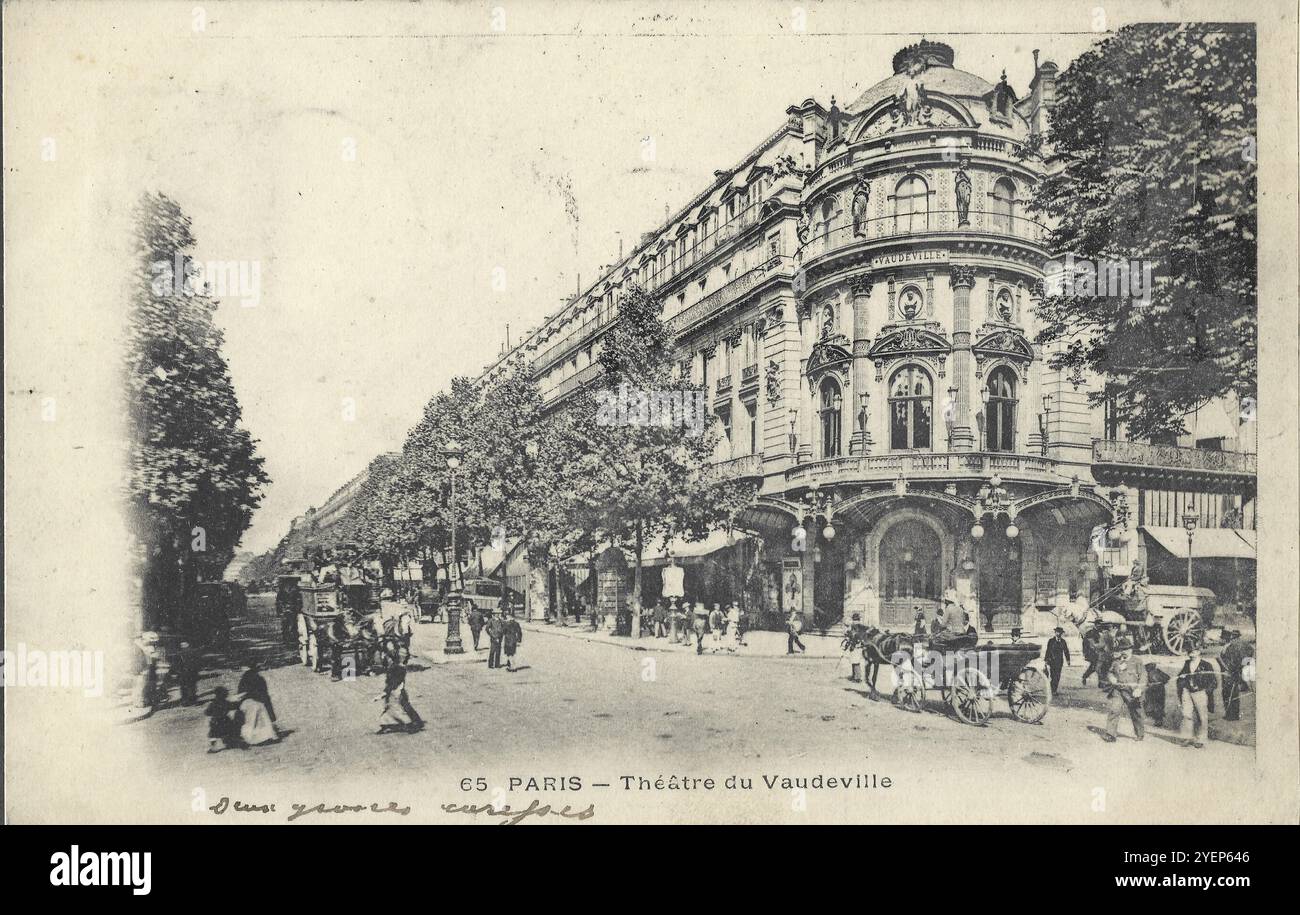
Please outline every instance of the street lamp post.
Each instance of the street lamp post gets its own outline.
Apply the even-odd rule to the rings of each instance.
[[[1192,552],[1194,536],[1198,523],[1198,515],[1191,511],[1187,511],[1183,517],[1184,526],[1187,532],[1188,542],[1187,573],[1187,584],[1189,588],[1193,586],[1193,573]]]
[[[455,493],[456,472],[460,465],[463,450],[458,442],[448,442],[441,450],[450,472],[450,509],[451,521],[450,532],[452,568],[449,572],[448,626],[444,649],[444,654],[462,654],[464,650],[460,634],[460,620],[461,606],[459,566],[456,539],[456,516]],[[455,585],[453,588],[451,572],[455,572]]]

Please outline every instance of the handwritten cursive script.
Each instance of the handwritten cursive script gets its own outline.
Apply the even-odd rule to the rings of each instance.
[[[410,815],[410,806],[399,807],[396,802],[390,801],[387,807],[382,807],[376,803],[366,804],[342,804],[328,805],[321,803],[314,806],[302,803],[291,803],[293,812],[286,817],[291,822],[310,814],[393,813],[402,816]],[[247,804],[238,800],[231,802],[229,798],[223,796],[217,803],[207,807],[213,814],[221,815],[232,810],[236,813],[249,813],[272,814],[277,813],[275,804]]]
[[[569,805],[557,810],[548,805],[541,804],[537,799],[533,799],[529,807],[521,810],[516,810],[508,806],[497,808],[490,804],[476,805],[464,805],[449,803],[441,805],[442,811],[450,813],[458,813],[474,816],[485,814],[491,817],[502,817],[500,825],[515,825],[530,817],[539,817],[554,816],[568,819],[585,820],[591,819],[595,814],[594,803],[582,810],[574,812]]]

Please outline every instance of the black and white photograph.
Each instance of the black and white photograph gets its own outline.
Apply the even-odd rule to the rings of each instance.
[[[1297,714],[1297,11],[1292,3],[520,2],[10,2],[4,15],[5,617],[2,638],[7,823],[491,825],[704,824],[1295,824],[1300,814]]]

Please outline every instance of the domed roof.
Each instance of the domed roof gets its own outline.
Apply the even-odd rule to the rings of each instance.
[[[961,98],[982,99],[996,87],[979,76],[953,67],[954,53],[949,45],[923,40],[917,44],[902,48],[893,58],[894,75],[870,87],[845,109],[846,113],[857,114],[870,108],[883,100],[897,96],[915,77],[924,85],[927,91]]]

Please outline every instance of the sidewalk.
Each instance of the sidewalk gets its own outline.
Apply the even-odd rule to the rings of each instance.
[[[684,653],[694,654],[696,650],[694,634],[690,636],[689,643],[673,643],[670,638],[644,637],[636,639],[626,636],[618,636],[604,630],[593,630],[584,624],[563,625],[533,621],[521,622],[525,629],[583,641],[605,643],[633,650]],[[783,632],[755,630],[745,633],[744,643],[732,651],[725,650],[733,645],[729,637],[723,637],[718,650],[713,651],[713,636],[707,633],[704,638],[705,654],[739,657],[788,657],[787,635]],[[840,646],[842,636],[836,635],[823,636],[805,633],[799,638],[807,650],[801,656],[837,659],[844,653]]]

